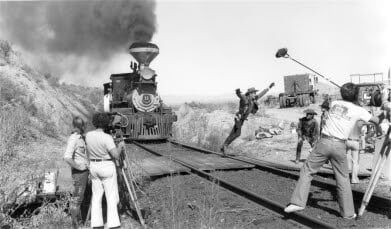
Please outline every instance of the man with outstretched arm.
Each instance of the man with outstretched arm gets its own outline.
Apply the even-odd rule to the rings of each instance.
[[[240,98],[239,106],[239,110],[236,114],[234,120],[234,126],[226,140],[221,148],[221,152],[225,155],[226,153],[226,149],[235,139],[239,137],[241,133],[241,129],[244,122],[250,114],[254,114],[258,111],[258,107],[257,100],[266,94],[274,85],[274,82],[269,85],[270,86],[257,94],[258,90],[253,87],[248,89],[248,91],[243,95],[240,90],[241,89],[236,89],[236,95]]]
[[[347,219],[354,219],[356,216],[354,209],[352,194],[349,177],[346,153],[346,141],[356,124],[358,120],[373,122],[377,125],[380,120],[376,117],[372,117],[368,111],[354,103],[358,100],[359,90],[358,86],[352,83],[345,83],[340,90],[342,100],[333,101],[330,105],[330,109],[325,115],[324,124],[320,138],[301,169],[300,173],[300,177],[297,183],[289,204],[284,211],[288,213],[302,210],[305,208],[309,193],[311,181],[313,176],[329,159],[332,165],[337,185],[337,192],[340,214]]]

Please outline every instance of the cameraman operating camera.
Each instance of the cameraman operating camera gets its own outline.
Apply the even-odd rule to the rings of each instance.
[[[102,199],[104,192],[107,200],[107,226],[110,228],[120,227],[120,222],[118,214],[117,206],[119,199],[117,177],[115,161],[119,159],[121,152],[125,146],[124,142],[122,141],[116,146],[112,136],[103,131],[108,129],[111,121],[110,115],[106,113],[97,113],[93,115],[92,122],[96,129],[87,133],[86,136],[86,143],[88,151],[87,155],[90,162],[90,170],[92,185],[91,224],[92,228],[103,228],[104,224],[102,214]]]

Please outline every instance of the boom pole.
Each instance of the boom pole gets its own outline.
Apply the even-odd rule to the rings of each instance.
[[[329,82],[339,88],[342,88],[338,84],[334,82],[330,79],[323,75],[311,68],[298,61],[290,56],[287,52],[288,52],[287,48],[282,48],[278,50],[276,54],[276,58],[282,58],[280,57],[288,58],[302,66],[308,69]]]

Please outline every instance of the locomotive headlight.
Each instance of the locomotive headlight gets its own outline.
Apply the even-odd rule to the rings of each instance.
[[[152,79],[156,74],[155,75],[155,71],[148,67],[146,67],[142,68],[139,72],[139,73],[142,77],[143,79],[148,80]]]

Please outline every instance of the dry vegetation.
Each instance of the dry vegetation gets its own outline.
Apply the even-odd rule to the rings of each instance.
[[[88,88],[72,85],[60,84],[58,78],[48,73],[42,74],[36,71],[23,62],[19,53],[13,50],[9,42],[0,40],[0,174],[0,229],[10,224],[15,228],[65,228],[70,226],[70,217],[66,214],[69,197],[65,196],[55,202],[45,202],[32,215],[19,212],[26,204],[33,203],[38,182],[42,180],[43,172],[58,168],[62,156],[65,137],[69,132],[72,115],[81,115],[88,118],[91,113],[101,107],[101,91],[97,88]],[[18,215],[18,220],[11,218],[10,215]]]

